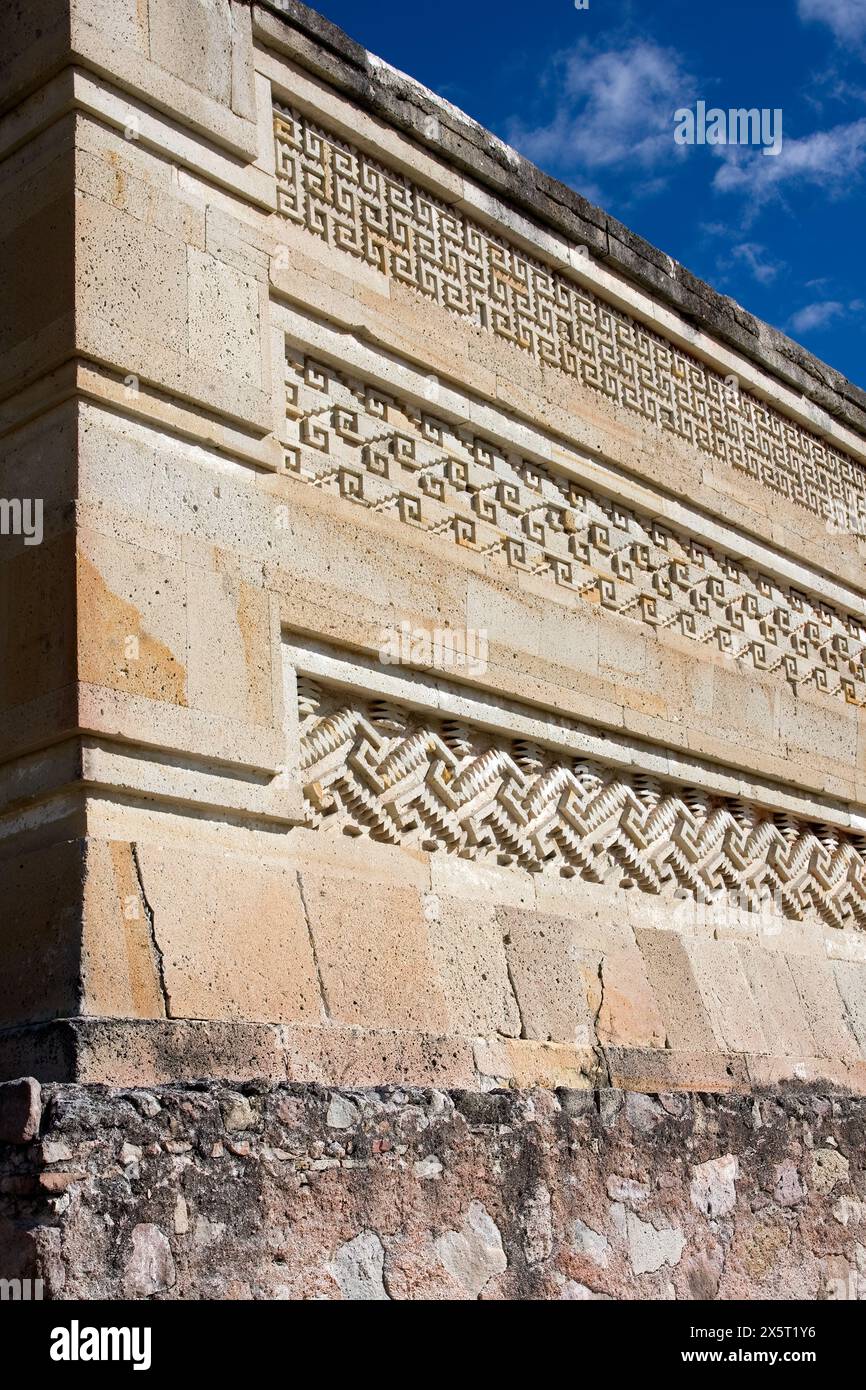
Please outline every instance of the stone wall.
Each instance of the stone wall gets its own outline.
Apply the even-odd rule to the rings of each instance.
[[[490,1092],[397,1088],[350,1090],[260,1082],[235,1088],[213,1083],[128,1090],[92,1086],[0,1087],[0,1204],[7,1277],[40,1279],[51,1298],[344,1299],[857,1299],[866,1296],[866,1173],[863,1166],[863,1101],[798,1087],[739,1096],[624,1094],[621,1090]]]
[[[43,543],[2,537],[0,595],[6,646],[0,681],[0,872],[5,919],[0,948],[0,1071],[50,1080],[134,1084],[215,1076],[332,1083],[748,1089],[793,1078],[863,1091],[866,1036],[866,823],[864,805],[866,457],[862,393],[301,6],[194,0],[6,6],[0,24],[0,273],[9,276],[0,358],[0,493],[43,500]]]
[[[40,0],[0,8],[0,498],[40,502],[41,536],[0,535],[0,1076],[36,1078],[3,1093],[0,1171],[5,1261],[65,1297],[858,1297],[864,1288],[862,1095],[866,1087],[866,399],[864,393],[294,0]]]

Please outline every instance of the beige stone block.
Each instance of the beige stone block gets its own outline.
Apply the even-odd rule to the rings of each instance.
[[[321,1006],[316,970],[296,874],[280,864],[234,854],[216,856],[170,846],[140,844],[136,847],[146,905],[152,916],[153,935],[161,958],[168,1015],[175,1018],[224,1019],[283,1022],[320,1018]]]
[[[467,1040],[430,1033],[360,1027],[354,1028],[330,1025],[322,1027],[285,1026],[279,1030],[288,1078],[301,1082],[318,1082],[334,1086],[361,1087],[400,1084],[471,1088],[477,1081],[472,1046]]]
[[[204,250],[206,243],[206,212],[199,199],[183,196],[169,163],[155,160],[140,140],[128,139],[119,131],[110,129],[91,117],[81,115],[76,126],[75,175],[77,190],[176,242]]]
[[[265,432],[273,427],[273,399],[269,380],[263,387],[264,360],[258,328],[262,312],[257,281],[246,282],[233,268],[221,266],[175,234],[170,235],[92,197],[80,194],[76,206],[77,247],[76,274],[76,344],[80,353],[106,363],[132,381],[137,378],[236,421],[242,421]],[[206,283],[207,268],[213,270],[213,286]]]
[[[858,1042],[862,1054],[866,1057],[866,963],[838,959],[832,963],[832,969],[845,1009],[847,1021]]]
[[[107,538],[79,533],[78,568],[79,679],[83,682],[106,687],[134,696],[179,705],[188,704],[187,655],[186,575],[177,562]]]
[[[259,390],[262,386],[262,355],[259,287],[255,278],[245,275],[211,255],[190,246],[187,253],[189,297],[188,335],[190,356],[207,378],[226,372],[238,383]]]
[[[732,942],[686,940],[682,944],[692,966],[692,970],[721,1049],[730,1052],[764,1053],[770,1050],[770,1042],[763,1029],[758,1008],[751,991],[736,944]]]
[[[520,1014],[511,988],[501,928],[497,922],[494,904],[481,900],[469,900],[432,893],[425,896],[423,908],[428,927],[428,939],[434,972],[445,1001],[449,1032],[470,1037],[491,1034],[519,1037],[521,1029]]]
[[[299,826],[288,832],[285,841],[286,849],[296,867],[302,872],[348,879],[365,883],[384,882],[415,888],[421,893],[431,888],[430,857],[426,852],[406,846],[395,846],[363,837],[323,834],[318,830]]]
[[[80,841],[68,841],[0,860],[3,929],[0,941],[0,1024],[5,1028],[77,1013],[79,1001],[79,967],[81,944],[83,845]]]
[[[232,18],[229,0],[152,0],[148,0],[148,10],[151,59],[161,67],[225,105],[230,105],[232,72]]]
[[[804,956],[789,956],[788,962],[812,1036],[816,1039],[815,1055],[845,1062],[856,1061],[860,1056],[860,1049],[838,985],[838,979],[830,962]]]
[[[582,945],[578,923],[573,919],[529,912],[503,907],[496,913],[503,933],[510,975],[520,1010],[523,1037],[540,1041],[549,1041],[588,1046],[595,1042],[594,1024],[601,1002],[601,951]]]
[[[141,0],[71,0],[70,8],[74,23],[98,25],[105,37],[118,45],[128,45],[146,54],[148,50],[148,5],[141,4]]]
[[[584,1090],[605,1084],[607,1078],[603,1062],[597,1050],[587,1046],[583,1047],[559,1043],[508,1039],[480,1039],[474,1045],[474,1055],[478,1076],[484,1085],[507,1085],[522,1089],[539,1087]]]
[[[666,1046],[676,1052],[713,1054],[718,1048],[711,1020],[699,988],[683,939],[673,931],[638,929],[635,934],[638,946],[645,963],[648,980],[665,1024]]]
[[[860,1060],[852,1062],[837,1061],[824,1057],[751,1057],[747,1059],[749,1088],[758,1090],[773,1086],[788,1085],[792,1083],[817,1087],[825,1090],[829,1087],[838,1088],[843,1094],[866,1095],[866,1065]]]
[[[434,894],[481,903],[529,908],[534,905],[536,887],[535,876],[512,866],[505,867],[479,859],[471,860],[447,853],[436,853],[429,857],[429,887]]]
[[[188,694],[191,705],[213,714],[254,724],[270,724],[273,719],[271,679],[272,652],[269,610],[267,594],[228,572],[212,574],[190,569],[188,586],[189,659],[188,664]]]
[[[774,740],[779,737],[781,693],[782,688],[778,673],[763,679],[751,679],[740,669],[731,664],[716,666],[713,673],[711,709],[712,717],[718,727],[726,729],[741,729],[748,737],[750,742]]]
[[[80,195],[76,205],[76,300],[79,319],[92,330],[102,325],[113,331],[110,341],[129,343],[128,355],[116,364],[134,372],[138,361],[156,358],[161,351],[186,356],[188,341],[188,285],[187,248],[183,242],[95,199]]]
[[[447,1007],[434,967],[420,897],[414,890],[383,884],[358,883],[348,879],[333,879],[306,872],[300,876],[328,1017],[339,1023],[379,1028],[398,1028],[440,1033],[447,1030]]]
[[[637,948],[615,949],[603,955],[601,962],[602,995],[596,1026],[599,1043],[605,1047],[661,1048],[665,1043],[665,1025],[648,979],[644,962]]]
[[[801,770],[819,760],[838,775],[856,762],[857,745],[857,709],[836,699],[816,693],[812,698],[797,698],[785,687],[780,697],[780,734],[788,746],[793,767],[798,778]]]
[[[119,23],[112,11],[112,0],[75,0],[72,6],[71,49],[75,59],[90,71],[110,73],[115,86],[144,100],[151,109],[169,114],[184,133],[191,131],[210,138],[211,144],[249,162],[256,156],[256,127],[250,105],[252,66],[249,16],[241,6],[233,6],[235,23],[231,25],[231,49],[226,52],[225,71],[216,58],[222,48],[229,1],[182,0],[188,14],[198,13],[187,29],[189,37],[178,46],[185,68],[181,74],[174,73],[171,58],[165,67],[148,52],[152,41],[158,43],[152,22],[143,34],[149,7],[138,4],[137,24],[129,24],[128,0],[120,0],[121,11]],[[201,84],[214,81],[226,98],[212,96]],[[172,10],[170,0],[159,0],[161,12]]]
[[[167,1014],[160,980],[158,955],[140,885],[133,847],[130,843],[91,838],[87,840],[81,959],[82,1014],[94,1016],[137,1018],[163,1018]]]
[[[186,756],[216,763],[223,769],[219,776],[232,776],[231,764],[239,764],[241,773],[250,783],[256,783],[263,772],[270,779],[285,770],[285,736],[282,730],[242,724],[233,720],[222,719],[168,700],[84,683],[78,685],[77,725],[90,733],[166,750],[183,750]]]

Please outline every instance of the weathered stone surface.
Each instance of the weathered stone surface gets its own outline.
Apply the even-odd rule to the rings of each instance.
[[[652,1100],[655,1124],[615,1092],[453,1092],[406,1087],[352,1090],[259,1081],[233,1086],[216,1083],[132,1089],[57,1085],[44,1087],[45,1116],[39,1144],[0,1144],[0,1275],[26,1268],[57,1298],[588,1299],[597,1298],[800,1299],[857,1297],[866,1233],[866,1175],[861,1157],[865,1102],[803,1087],[744,1096],[660,1095]]]
[[[23,1079],[0,1084],[0,1143],[11,1144],[26,1144],[35,1139],[39,1132],[42,1110],[41,1089],[38,1081],[30,1076]]]
[[[865,1286],[862,1113],[866,1082],[866,608],[866,395],[295,0],[41,0],[0,6],[0,515],[40,501],[40,536],[5,526],[0,558],[0,1076],[39,1078],[0,1091],[0,1225],[11,1270],[39,1268],[53,1296],[392,1299],[824,1297]]]

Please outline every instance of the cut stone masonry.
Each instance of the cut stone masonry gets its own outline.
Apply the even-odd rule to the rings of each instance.
[[[862,1284],[860,1097],[866,1089],[866,395],[294,0],[39,0],[0,9],[0,496],[43,500],[43,543],[4,535],[0,552],[0,1075],[19,1081],[0,1101],[0,1195],[9,1243],[61,1296],[596,1297],[833,1296]],[[483,661],[444,669],[392,640],[401,631],[483,637]]]

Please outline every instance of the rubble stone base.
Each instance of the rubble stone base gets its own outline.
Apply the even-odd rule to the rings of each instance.
[[[131,1089],[22,1081],[0,1087],[0,1277],[40,1280],[48,1298],[361,1299],[845,1299],[866,1297],[865,1100],[796,1086],[754,1095],[643,1094],[618,1091],[450,1091],[395,1087],[354,1090],[265,1082],[180,1084]]]

